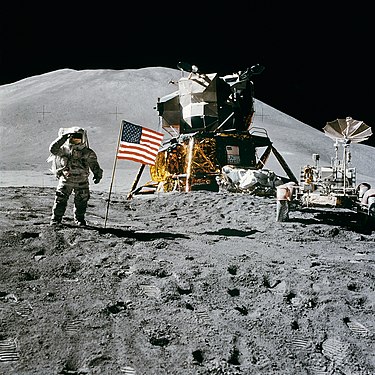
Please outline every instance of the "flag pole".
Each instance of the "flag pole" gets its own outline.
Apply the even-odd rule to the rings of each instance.
[[[110,202],[113,184],[114,176],[115,176],[115,172],[117,161],[117,157],[120,143],[122,132],[123,126],[121,126],[120,129],[116,151],[113,168],[112,173],[110,186],[107,205],[106,211],[104,224],[104,228],[106,228],[106,226],[108,215]]]

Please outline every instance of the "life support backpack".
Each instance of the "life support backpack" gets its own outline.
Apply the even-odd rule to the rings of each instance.
[[[46,161],[51,163],[51,166],[49,170],[51,171],[54,176],[58,179],[61,177],[63,171],[67,164],[67,157],[63,157],[51,154],[50,155]]]

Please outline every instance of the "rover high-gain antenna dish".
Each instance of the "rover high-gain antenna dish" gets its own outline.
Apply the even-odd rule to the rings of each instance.
[[[373,134],[371,128],[362,121],[352,119],[351,117],[347,117],[344,119],[337,119],[331,122],[327,122],[325,127],[323,129],[326,135],[332,139],[337,140],[335,141],[341,140],[346,142],[349,141],[353,143],[358,143],[362,142],[366,140]]]

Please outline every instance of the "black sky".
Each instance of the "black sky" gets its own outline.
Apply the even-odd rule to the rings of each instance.
[[[373,56],[374,22],[370,5],[359,1],[349,4],[337,3],[335,8],[330,2],[282,2],[278,1],[234,2],[219,6],[213,2],[170,3],[161,1],[152,3],[140,2],[129,5],[106,2],[99,4],[89,3],[86,8],[66,3],[36,6],[18,3],[3,8],[1,24],[0,84],[12,83],[27,77],[63,68],[78,69],[123,69],[161,66],[176,68],[179,61],[185,61],[197,65],[202,72],[227,74],[241,70],[258,63],[265,66],[264,73],[254,78],[256,98],[297,119],[321,130],[327,121],[348,116],[364,121],[375,130],[375,115],[373,100],[373,72],[375,61]],[[366,144],[375,145],[374,134]]]

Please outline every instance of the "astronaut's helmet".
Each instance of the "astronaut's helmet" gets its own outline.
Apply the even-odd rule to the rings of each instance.
[[[70,134],[70,135],[67,142],[68,142],[70,146],[74,146],[85,147],[89,147],[88,142],[87,133],[85,129],[78,127],[71,127],[69,128],[60,128],[59,133],[59,135],[66,134]]]
[[[69,138],[69,142],[72,144],[77,145],[82,143],[83,134],[81,133],[72,133]]]

